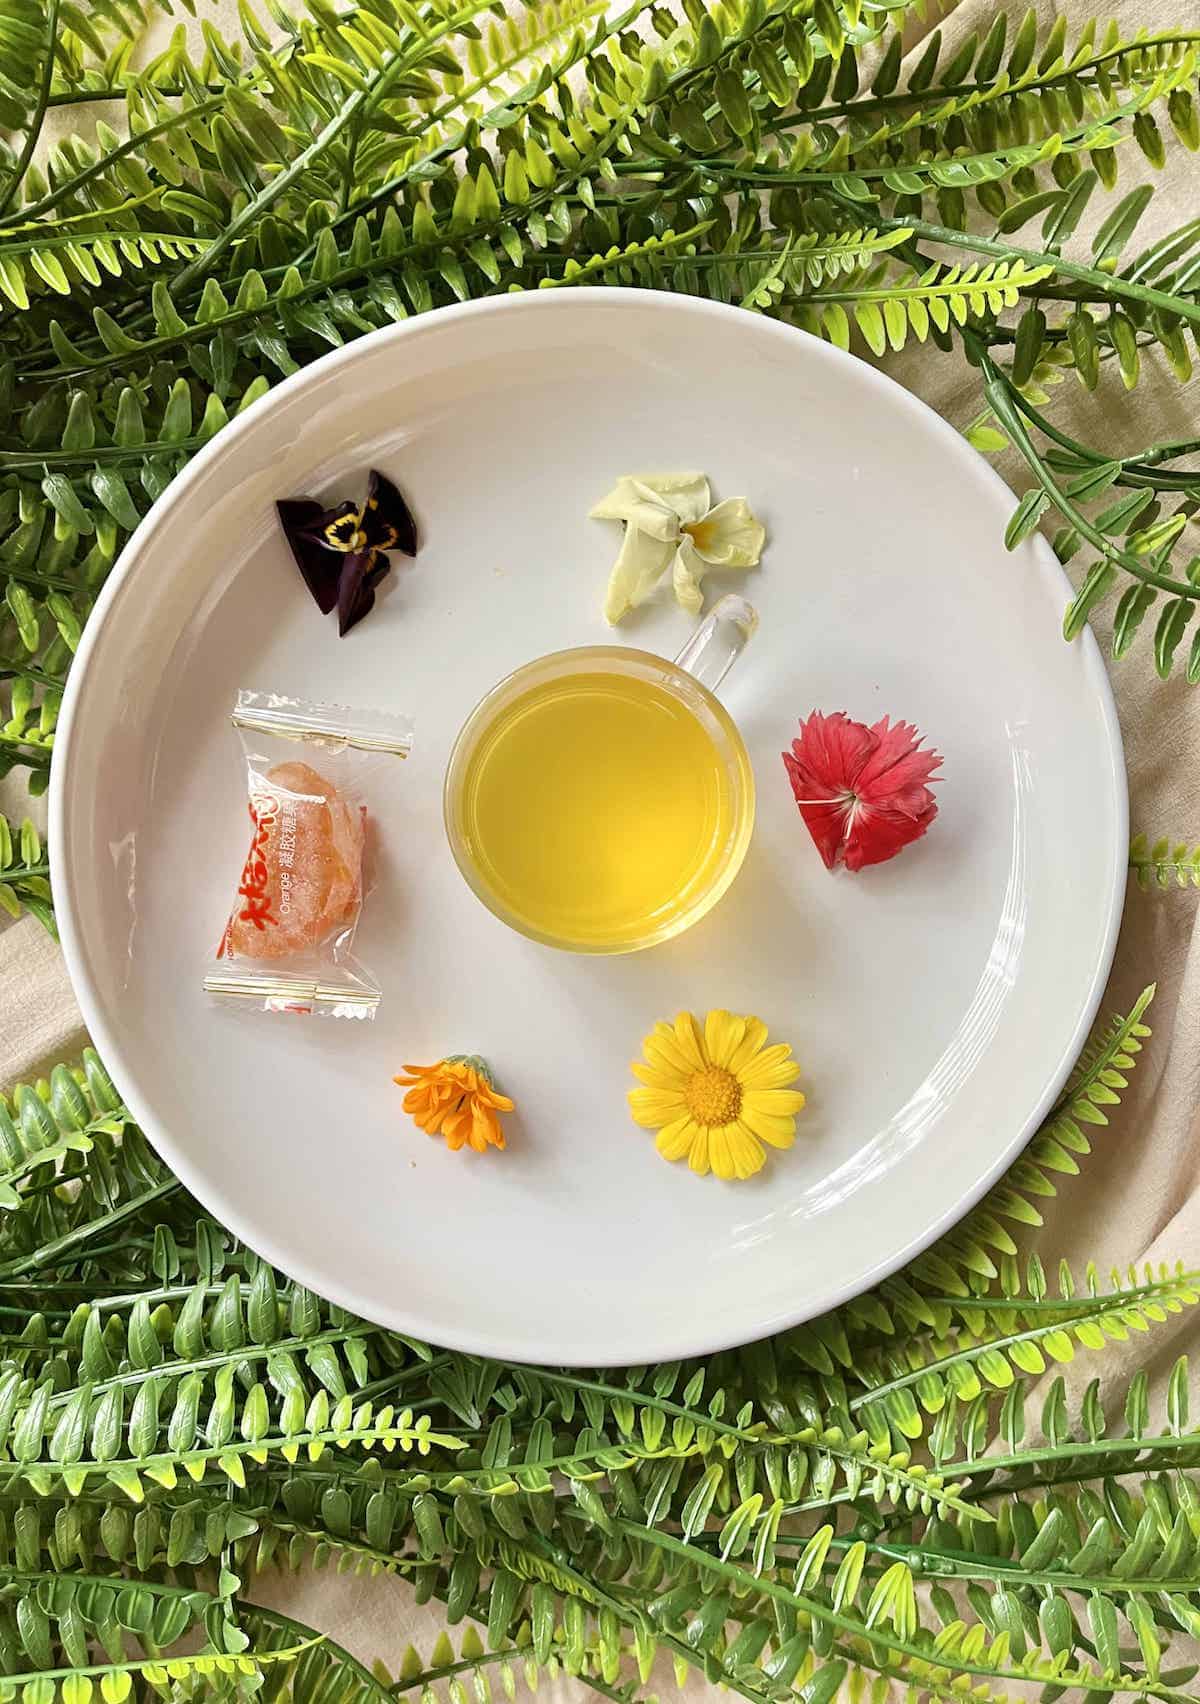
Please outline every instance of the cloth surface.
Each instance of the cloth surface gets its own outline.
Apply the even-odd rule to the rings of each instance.
[[[1112,1127],[1095,1131],[1095,1153],[1049,1208],[1038,1244],[1048,1267],[1063,1256],[1079,1271],[1092,1258],[1102,1270],[1162,1260],[1196,1262],[1200,1249],[1200,899],[1195,890],[1144,894],[1132,885],[1104,1010],[1126,1010],[1146,984],[1157,980],[1158,992],[1148,1017],[1154,1029]],[[1148,638],[1142,634],[1129,657],[1111,667],[1125,742],[1134,830],[1200,842],[1200,692],[1179,675],[1164,684],[1154,674]],[[25,918],[0,932],[0,1087],[36,1076],[57,1060],[77,1055],[86,1039],[59,953],[35,921]],[[408,1587],[391,1579],[357,1579],[328,1572],[263,1581],[256,1596],[326,1631],[367,1662],[380,1657],[394,1672],[409,1641],[428,1654],[442,1622],[438,1605],[416,1607]],[[1150,441],[1195,435],[1200,413],[1200,380],[1181,387],[1166,370],[1149,361],[1137,390],[1127,394],[1111,375],[1091,397],[1070,376],[1053,401],[1054,419],[1081,440],[1119,450]],[[975,375],[960,357],[915,345],[883,365],[954,425],[966,426],[981,408]],[[1079,1365],[1080,1376],[1122,1382],[1142,1365],[1158,1380],[1181,1351],[1200,1351],[1200,1311],[1193,1310]],[[1200,182],[1194,161],[1170,137],[1167,170],[1155,176],[1156,194],[1134,240],[1138,246],[1200,214]],[[985,35],[996,12],[993,0],[964,0],[949,16],[913,25],[913,45],[934,26],[942,29],[945,59],[973,30]],[[1182,22],[1170,0],[1129,0],[1100,9],[1101,22],[1113,16],[1124,34],[1173,28]],[[1094,10],[1089,0],[1037,1],[1043,32],[1061,10],[1073,40]],[[1152,174],[1130,141],[1120,149],[1122,193]],[[19,818],[29,809],[18,777],[0,781],[0,808]],[[230,34],[237,33],[236,0],[222,0],[209,11]],[[1000,458],[1000,469],[1019,492],[1027,485],[1017,459]],[[584,1688],[564,1678],[542,1695],[580,1697]],[[713,1690],[693,1676],[684,1693],[697,1699]],[[1036,245],[1036,222],[1013,239]],[[1113,199],[1097,195],[1101,218]],[[1008,6],[1015,26],[1024,5]],[[1107,646],[1106,618],[1096,624]]]

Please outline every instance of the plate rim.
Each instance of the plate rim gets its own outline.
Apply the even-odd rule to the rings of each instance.
[[[436,331],[453,321],[517,312],[570,312],[577,305],[628,306],[722,320],[746,319],[787,345],[801,338],[812,354],[836,367],[852,362],[859,380],[894,398],[960,454],[972,454],[989,483],[1015,505],[1016,498],[997,470],[932,406],[873,364],[787,323],[710,299],[628,287],[580,286],[566,290],[517,293],[444,306],[368,333],[289,374],[202,446],[154,503],[125,543],[89,615],[67,679],[56,732],[48,793],[48,846],[55,877],[56,915],[67,973],[90,1039],[134,1119],[160,1157],[192,1195],[244,1244],[293,1280],[373,1324],[454,1351],[512,1361],[508,1347],[486,1329],[448,1332],[427,1320],[356,1294],[353,1280],[314,1281],[302,1250],[293,1255],[251,1223],[252,1215],[197,1182],[191,1160],[127,1084],[138,1085],[95,979],[77,919],[74,884],[68,852],[72,748],[92,662],[111,611],[138,567],[147,545],[178,499],[287,399],[337,368],[371,356],[376,350]],[[889,1278],[962,1220],[1017,1159],[1049,1112],[1082,1051],[1101,1005],[1115,956],[1126,892],[1129,807],[1127,766],[1112,682],[1095,635],[1089,625],[1075,642],[1083,647],[1086,678],[1098,696],[1111,763],[1116,820],[1102,941],[1088,992],[1068,1047],[1033,1110],[966,1194],[899,1249],[878,1258],[853,1279],[813,1289],[758,1322],[744,1342],[757,1341],[825,1314]],[[544,1363],[602,1368],[706,1356],[736,1346],[698,1326],[682,1311],[677,1329],[580,1362],[564,1344],[550,1344]],[[1059,581],[1066,601],[1075,591],[1046,538],[1035,532],[1030,540],[1043,574]]]

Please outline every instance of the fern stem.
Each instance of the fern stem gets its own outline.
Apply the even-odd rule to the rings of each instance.
[[[92,182],[106,175],[117,161],[135,153],[146,144],[180,126],[221,110],[226,102],[221,98],[201,103],[194,108],[184,109],[137,133],[102,156],[90,166],[60,183],[37,202],[20,209],[19,217],[22,222],[35,219],[50,211]],[[98,210],[92,217],[103,218],[107,214]],[[8,209],[5,201],[0,213]]]
[[[71,1282],[54,1279],[13,1281],[0,1281],[0,1294],[11,1292],[27,1293],[32,1297],[52,1293],[63,1292],[89,1299],[94,1289],[94,1284],[80,1280]],[[38,1304],[31,1311],[71,1313],[73,1309],[67,1307],[55,1308],[43,1308]],[[25,1308],[24,1312],[28,1315],[30,1308]]]
[[[177,1301],[185,1301],[202,1286],[182,1284],[147,1291],[140,1290],[110,1297],[94,1297],[94,1285],[83,1283],[68,1283],[52,1287],[86,1295],[91,1310],[99,1314],[124,1310],[144,1301],[152,1311],[160,1305]],[[213,1282],[203,1286],[205,1296],[219,1296],[224,1290],[224,1284]],[[32,1281],[27,1287],[35,1291],[42,1287]],[[0,1291],[18,1287],[0,1284]]]
[[[1185,1574],[1175,1578],[1150,1574],[1126,1577],[1097,1573],[1085,1575],[1050,1569],[1027,1569],[1017,1561],[993,1555],[985,1558],[966,1551],[949,1551],[932,1546],[866,1539],[868,1550],[915,1567],[924,1578],[975,1579],[1017,1587],[1036,1586],[1084,1593],[1094,1591],[1109,1593],[1176,1591],[1185,1594],[1196,1591],[1195,1574]],[[847,1550],[854,1541],[850,1536],[834,1537],[829,1545],[832,1550]]]
[[[525,1578],[548,1578],[563,1595],[576,1598],[593,1611],[608,1608],[622,1621],[629,1622],[644,1613],[644,1605],[636,1600],[630,1601],[623,1592],[606,1589],[604,1584],[579,1572],[559,1547],[553,1547],[544,1539],[529,1534],[523,1547],[506,1536],[500,1554],[509,1562],[517,1554],[537,1557],[537,1567],[526,1563]],[[705,1655],[661,1625],[655,1628],[661,1641],[673,1654],[694,1667]],[[721,1683],[745,1698],[749,1704],[768,1704],[767,1695],[749,1684],[744,1677],[724,1670]],[[640,1535],[648,1531],[631,1523],[618,1521],[616,1525],[628,1525]],[[548,1567],[553,1571],[548,1577],[543,1571]]]
[[[152,441],[138,445],[97,445],[87,450],[58,450],[24,454],[0,449],[0,473],[32,472],[40,468],[70,468],[112,465],[133,461],[138,463],[157,456],[173,454],[189,455],[209,440],[207,436],[194,435],[185,439]],[[41,582],[47,584],[47,576],[39,575]],[[211,326],[198,329],[211,332]]]
[[[210,273],[214,264],[248,227],[254,224],[282,193],[293,186],[360,110],[366,99],[365,92],[356,92],[327,124],[309,146],[305,149],[229,222],[205,252],[184,268],[175,281],[176,291],[183,292]],[[391,64],[398,72],[404,64],[398,54]]]
[[[320,1644],[327,1650],[334,1653],[339,1664],[356,1677],[360,1686],[370,1695],[387,1701],[390,1696],[388,1689],[356,1658],[342,1645],[326,1634],[321,1634],[284,1613],[239,1597],[233,1601],[237,1612],[252,1623],[257,1621],[286,1633],[295,1642],[303,1641],[305,1645]]]
[[[309,1526],[273,1513],[257,1516],[261,1530],[266,1528],[282,1537],[298,1538],[313,1546],[322,1545],[334,1552],[359,1559],[387,1572],[396,1573],[437,1567],[438,1563],[416,1553],[399,1555],[370,1544],[363,1539],[330,1533],[326,1528]]]
[[[643,1461],[694,1459],[700,1452],[697,1445],[666,1446],[652,1452],[628,1443],[616,1445],[610,1442],[581,1453],[549,1457],[535,1465],[548,1473],[565,1473],[595,1464],[610,1472],[621,1471]],[[414,1477],[420,1480],[419,1490],[443,1491],[453,1486],[479,1485],[484,1496],[492,1491],[487,1481],[505,1481],[510,1491],[520,1472],[519,1464],[512,1468],[451,1466],[440,1469],[401,1467],[381,1466],[382,1476],[406,1486]],[[287,1477],[324,1479],[328,1472],[318,1464],[297,1463],[287,1466]],[[547,1484],[536,1489],[525,1489],[528,1496],[554,1495],[554,1485]],[[619,1464],[604,1460],[626,1451],[630,1460]],[[276,1447],[289,1441],[282,1437],[273,1441]],[[0,1474],[5,1465],[0,1461]]]
[[[166,1659],[159,1657],[145,1657],[117,1662],[39,1669],[35,1681],[54,1682],[79,1677],[97,1678],[103,1681],[107,1676],[143,1674],[148,1670],[163,1670],[166,1666]],[[311,1634],[304,1644],[284,1651],[259,1652],[249,1651],[242,1656],[257,1666],[269,1666],[276,1662],[294,1661],[304,1650],[320,1643],[328,1643],[321,1635]],[[203,1673],[203,1663],[220,1653],[211,1649],[170,1659],[170,1663],[180,1665],[185,1673],[193,1667]],[[17,1689],[31,1680],[29,1671],[0,1675],[0,1687]]]
[[[459,1441],[445,1434],[418,1432],[414,1427],[380,1427],[374,1425],[337,1431],[329,1429],[266,1436],[250,1441],[234,1437],[224,1444],[209,1447],[172,1449],[134,1457],[118,1457],[103,1461],[83,1459],[61,1464],[40,1459],[28,1462],[0,1461],[0,1480],[18,1484],[31,1473],[66,1474],[88,1479],[99,1477],[105,1479],[122,1470],[150,1475],[187,1465],[206,1468],[215,1462],[224,1469],[223,1460],[254,1461],[257,1454],[281,1454],[286,1450],[333,1449],[360,1443],[369,1447],[388,1438],[407,1450],[425,1446],[450,1449]],[[423,1480],[428,1476],[413,1469],[413,1476]],[[392,1470],[393,1476],[400,1477],[399,1470]]]
[[[1116,459],[1122,471],[1113,482],[1124,486],[1190,492],[1196,489],[1200,475],[1177,470],[1154,471],[1165,461],[1193,453],[1200,448],[1200,441],[1181,440],[1148,446],[1146,450]],[[1046,436],[1080,462],[1097,467],[1108,463],[1110,459],[1071,437],[1046,416],[1022,394],[1022,413]],[[1104,350],[1104,358],[1111,357],[1112,350]],[[1147,339],[1145,346],[1152,347],[1152,340]]]
[[[1154,999],[1157,991],[1157,983],[1150,983],[1141,992],[1129,1012],[1123,1016],[1090,1061],[1085,1051],[1083,1067],[1072,1071],[1066,1086],[1048,1115],[1047,1123],[1051,1122],[1100,1079],[1104,1071],[1110,1068],[1113,1058],[1124,1050],[1129,1038],[1137,1028]]]
[[[7,211],[26,173],[39,141],[49,99],[57,49],[58,19],[60,0],[49,0],[47,19],[47,43],[45,59],[35,108],[26,131],[22,150],[0,199],[0,218]]]
[[[373,1399],[377,1396],[389,1393],[420,1377],[425,1376],[442,1365],[452,1362],[453,1356],[448,1353],[433,1356],[429,1361],[417,1361],[411,1366],[400,1368],[365,1384],[355,1393],[359,1400]],[[407,1405],[419,1411],[434,1407],[448,1407],[444,1400],[432,1394]]]
[[[21,1275],[52,1264],[77,1249],[86,1246],[96,1236],[124,1222],[151,1205],[183,1189],[177,1179],[169,1177],[95,1220],[77,1227],[27,1254],[0,1263],[0,1284],[5,1277]]]
[[[93,89],[86,87],[64,89],[51,94],[47,103],[49,108],[56,108],[103,103],[125,102],[130,92],[130,85],[107,83]],[[155,93],[168,98],[181,96],[187,91],[181,83],[153,84]],[[205,85],[210,92],[219,92],[225,85],[210,83]]]
[[[618,1386],[556,1370],[538,1368],[530,1370],[535,1378],[550,1384],[578,1391],[587,1390],[606,1398],[627,1401],[685,1420],[696,1427],[709,1429],[718,1435],[746,1442],[764,1442],[765,1426],[761,1421],[752,1429],[735,1426],[696,1410],[629,1386]]]
[[[68,1579],[72,1589],[93,1587],[111,1590],[128,1584],[127,1576],[119,1571],[108,1574],[29,1570],[14,1564],[0,1562],[0,1579],[38,1584],[52,1584],[60,1589]],[[217,1601],[214,1594],[208,1593],[199,1585],[177,1585],[140,1574],[138,1580],[138,1588],[147,1590],[152,1596],[164,1598],[191,1598],[207,1595]],[[55,1500],[57,1507],[62,1504]]]
[[[51,233],[37,239],[21,240],[6,234],[2,234],[5,256],[25,255],[40,251],[67,249],[95,241],[112,242],[132,241],[157,243],[202,250],[209,240],[178,232],[153,231],[126,231],[118,228],[90,231],[73,231],[59,235]]]
[[[29,759],[24,754],[28,753],[38,760],[35,766],[49,766],[50,748],[32,736],[9,734],[0,729],[0,743],[22,754],[18,760],[23,764],[29,765]],[[6,1269],[0,1266],[0,1275]]]
[[[327,1330],[306,1338],[281,1339],[272,1344],[248,1345],[198,1358],[160,1363],[148,1369],[140,1368],[91,1383],[93,1394],[98,1395],[115,1388],[129,1389],[139,1387],[151,1379],[167,1376],[172,1379],[194,1373],[207,1373],[228,1365],[252,1364],[282,1353],[304,1353],[320,1345],[364,1338],[373,1334],[377,1329],[361,1322],[353,1326]],[[76,1394],[73,1389],[56,1392],[48,1404],[52,1411],[67,1405]]]
[[[772,122],[770,130],[784,130],[818,122],[857,117],[862,114],[899,109],[933,98],[940,105],[948,100],[983,95],[984,99],[975,101],[974,106],[985,104],[986,100],[1025,96],[1046,88],[1076,83],[1091,87],[1096,85],[1089,73],[1143,48],[1185,46],[1200,43],[1200,31],[1171,31],[1154,34],[1134,42],[1125,42],[1110,50],[1093,55],[1085,66],[1079,68],[1069,65],[1059,72],[1037,76],[1020,83],[1007,82],[1002,88],[992,81],[900,90],[881,96],[869,96],[819,108],[805,109]]]
[[[1034,1326],[1027,1330],[984,1339],[966,1348],[938,1358],[895,1378],[869,1388],[850,1400],[849,1407],[852,1412],[882,1401],[894,1393],[918,1384],[930,1374],[941,1374],[951,1367],[971,1364],[985,1354],[996,1352],[1003,1354],[1018,1344],[1035,1344],[1054,1331],[1067,1331],[1072,1324],[1098,1320],[1136,1308],[1141,1299],[1156,1301],[1190,1281],[1200,1283],[1200,1270],[1175,1278],[1091,1299],[1096,1305],[1087,1308],[1076,1304],[1074,1314],[1064,1321]],[[1020,1304],[1014,1304],[1015,1311],[1020,1311]]]
[[[820,304],[830,302],[869,302],[893,300],[902,302],[909,299],[927,300],[934,297],[950,298],[970,293],[979,287],[973,280],[936,279],[927,284],[914,280],[911,285],[894,285],[882,284],[872,287],[820,290],[798,296],[797,301],[807,304]]]
[[[985,354],[982,358],[984,371],[991,375],[985,386],[985,394],[994,413],[1053,504],[1072,527],[1107,559],[1143,583],[1192,601],[1200,599],[1200,585],[1176,579],[1146,566],[1130,552],[1115,546],[1068,497],[1038,453],[1021,419],[1023,399]]]
[[[872,1628],[806,1594],[797,1593],[766,1578],[750,1576],[759,1592],[857,1641],[868,1640],[908,1658],[987,1679],[1018,1682],[1052,1678],[967,1657],[961,1652],[943,1654],[940,1664],[929,1645],[920,1646],[898,1636],[893,1628],[877,1624]],[[746,1586],[747,1570],[659,1530],[642,1526],[618,1516],[614,1525],[628,1536],[683,1558],[700,1561],[701,1566],[729,1582]],[[1126,1675],[1109,1679],[1097,1673],[1077,1669],[1054,1676],[1055,1684],[1080,1687],[1112,1697],[1127,1693],[1163,1698],[1170,1692],[1158,1683],[1142,1676]],[[863,1666],[877,1667],[872,1657],[860,1656]]]
[[[838,169],[805,168],[792,172],[758,166],[740,166],[736,160],[710,159],[703,162],[704,168],[730,182],[770,188],[812,185],[834,187],[848,175],[862,181],[885,180],[899,169],[895,162],[864,166],[843,166]],[[1092,117],[1060,133],[1059,142],[1062,153],[1077,152],[1087,147],[1101,123],[1114,124],[1126,118],[1135,117],[1140,109],[1137,102],[1129,102],[1115,107],[1101,119]],[[974,154],[955,155],[955,164],[961,166],[980,163],[988,167],[1010,165],[1027,150],[1027,144],[1015,143]],[[923,160],[918,158],[905,162],[902,169],[909,174],[932,173],[929,188],[937,184],[937,173],[945,164],[944,159]],[[1009,247],[999,250],[1006,258],[1021,254],[1019,250]]]
[[[45,877],[49,875],[49,863],[44,861],[39,863],[30,865],[16,865],[0,870],[0,880],[9,883],[19,883],[34,877]],[[35,1159],[31,1156],[31,1164],[36,1163]]]
[[[496,1663],[528,1660],[532,1653],[531,1647],[509,1646],[482,1652],[475,1656],[461,1659],[426,1669],[409,1679],[401,1679],[393,1683],[388,1689],[390,1696],[395,1697],[419,1687],[432,1686],[457,1674],[472,1672],[481,1667]]]
[[[1189,455],[1200,453],[1200,438],[1179,440],[1171,440],[1152,445],[1134,457],[1122,458],[1122,466],[1155,467],[1166,461]]]
[[[592,1672],[582,1672],[579,1677],[590,1690],[609,1700],[611,1704],[639,1704],[635,1694],[628,1686],[622,1687],[610,1685],[600,1676]]]
[[[1118,296],[1184,319],[1191,325],[1200,327],[1200,302],[1158,290],[1150,286],[1133,283],[1117,274],[1105,272],[1068,259],[1055,251],[1029,250],[916,218],[903,219],[885,218],[876,222],[879,230],[911,229],[915,235],[927,241],[990,255],[1008,261],[1021,260],[1032,266],[1050,266],[1055,272],[1092,286],[1106,301]]]
[[[1047,1313],[1074,1319],[1112,1311],[1115,1294],[1063,1298],[1045,1297],[1037,1298],[1020,1295],[1007,1296],[1003,1293],[989,1293],[976,1297],[968,1295],[953,1296],[922,1293],[922,1298],[932,1306],[944,1308],[960,1314],[968,1314]],[[1081,1307],[1090,1301],[1095,1304],[1091,1315],[1081,1314]]]
[[[1061,1445],[1033,1446],[1018,1453],[966,1459],[942,1465],[938,1471],[956,1479],[1003,1472],[1017,1474],[1021,1469],[1057,1463],[1071,1464],[1104,1463],[1103,1475],[1146,1474],[1156,1457],[1182,1456],[1181,1467],[1200,1464],[1200,1433],[1186,1433],[1076,1441]],[[1062,1484],[1063,1476],[1051,1476],[1036,1480],[1020,1480],[965,1489],[962,1494],[965,1500],[978,1501],[1028,1488],[1029,1484]],[[1095,1471],[1087,1475],[1089,1480],[1101,1476]]]
[[[61,690],[62,679],[51,674],[33,663],[23,664],[18,667],[0,666],[0,681],[17,679],[23,677],[33,680],[44,686]],[[47,584],[43,578],[42,584]]]
[[[1042,1586],[1084,1593],[1095,1591],[1109,1593],[1169,1591],[1185,1594],[1196,1591],[1195,1574],[1184,1574],[1174,1578],[1150,1574],[1126,1577],[1101,1573],[1075,1574],[1063,1570],[1025,1568],[1018,1560],[991,1554],[984,1556],[967,1550],[953,1550],[923,1542],[912,1543],[861,1536],[869,1553],[903,1562],[924,1578],[973,1579],[1017,1587]],[[780,1532],[775,1539],[775,1549],[802,1550],[809,1541],[807,1535]],[[831,1551],[845,1553],[859,1540],[854,1534],[833,1535],[828,1544]],[[712,1546],[718,1536],[707,1532],[691,1541]]]
[[[412,53],[398,52],[384,65],[371,85],[350,95],[313,140],[291,163],[269,181],[223,229],[205,252],[182,269],[175,282],[177,292],[183,292],[209,273],[215,263],[248,227],[256,223],[284,192],[294,186],[309,168],[356,117],[380,99],[388,86],[439,41],[457,34],[464,25],[469,25],[482,7],[478,4],[469,4],[441,21],[441,27],[431,35],[423,36]]]
[[[79,585],[63,576],[41,571],[35,571],[5,564],[2,570],[5,577],[33,587],[46,587],[71,594],[79,590]],[[23,667],[19,672],[30,672],[28,668]],[[62,682],[55,682],[56,686]]]

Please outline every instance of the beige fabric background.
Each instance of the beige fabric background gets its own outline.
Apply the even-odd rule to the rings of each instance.
[[[1097,1133],[1095,1157],[1050,1212],[1040,1246],[1048,1258],[1093,1259],[1103,1268],[1148,1260],[1200,1260],[1200,933],[1196,892],[1145,895],[1132,886],[1106,1005],[1125,1009],[1146,983],[1157,979],[1158,993],[1150,1015],[1155,1030],[1114,1127]],[[1200,688],[1157,681],[1145,640],[1113,672],[1129,767],[1132,824],[1149,832],[1200,842]],[[59,953],[31,919],[0,931],[0,1086],[35,1075],[59,1058],[76,1055],[86,1040]],[[441,1623],[436,1606],[418,1609],[406,1587],[387,1580],[358,1580],[326,1574],[270,1583],[261,1595],[327,1631],[369,1662],[378,1656],[394,1670],[408,1641],[429,1650]],[[1132,395],[1109,383],[1090,398],[1070,379],[1056,397],[1055,415],[1067,430],[1118,449],[1155,439],[1195,435],[1200,421],[1200,381],[1180,388],[1166,371],[1151,369]],[[959,357],[915,347],[889,363],[890,372],[958,426],[971,421],[979,406],[973,375]],[[1194,157],[1175,145],[1137,237],[1140,244],[1200,213],[1200,170]],[[1156,1376],[1186,1347],[1200,1348],[1200,1312],[1174,1318],[1147,1340],[1139,1337],[1107,1354],[1096,1367],[1112,1380],[1143,1364]],[[1181,26],[1185,21],[1170,0],[1128,0],[1100,13],[1117,19],[1124,33]],[[975,29],[985,34],[997,9],[994,0],[964,0],[940,25],[949,48]],[[1060,8],[1079,27],[1093,12],[1092,0],[1037,1],[1046,27]],[[1131,143],[1121,149],[1121,189],[1132,187],[1146,172]],[[19,783],[0,781],[0,808],[19,816],[26,808]],[[236,0],[219,0],[210,10],[232,34],[236,31]],[[1020,490],[1020,466],[1001,464]],[[686,1690],[698,1696],[709,1688],[693,1679]],[[916,40],[933,25],[929,19],[912,30]],[[549,1694],[580,1690],[565,1680]],[[1015,22],[1024,0],[1008,5]]]

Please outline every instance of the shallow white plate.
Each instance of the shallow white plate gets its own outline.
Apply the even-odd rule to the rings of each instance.
[[[1068,585],[1046,546],[1002,547],[1012,495],[948,425],[868,366],[777,323],[691,299],[587,289],[503,299],[432,314],[350,345],[281,385],[196,457],[133,537],[90,622],[72,675],[54,770],[51,839],[64,948],[90,1032],[150,1139],[209,1210],[287,1272],[364,1316],[451,1346],[513,1358],[593,1365],[673,1357],[748,1340],[820,1312],[887,1273],[953,1222],[1012,1159],[1049,1106],[1090,1025],[1111,959],[1123,889],[1127,814],[1121,746],[1108,684],[1091,635],[1068,647],[1059,631]],[[762,629],[723,691],[755,761],[759,800],[755,837],[743,873],[718,909],[681,940],[630,958],[571,958],[512,934],[474,899],[455,868],[441,828],[440,783],[454,733],[485,688],[538,653],[610,638],[598,613],[618,529],[586,518],[589,506],[625,471],[703,468],[719,497],[745,494],[770,531],[764,567],[740,582],[761,610]],[[199,986],[246,850],[244,777],[227,713],[240,685],[411,711],[418,744],[376,804],[385,866],[358,933],[361,955],[386,988],[375,1025],[214,1011]],[[627,1114],[628,1063],[655,1019],[718,1005],[759,1014],[802,1060],[809,1099],[795,1147],[748,1184],[727,1186],[664,1163]],[[946,755],[940,817],[925,841],[861,876],[827,874],[798,815],[779,755],[811,708],[913,720]],[[357,494],[375,464],[410,494],[424,542],[415,565],[398,558],[374,614],[343,642],[314,606],[275,527],[276,496]],[[414,1128],[390,1079],[401,1064],[468,1050],[487,1056],[518,1105],[506,1154],[453,1154]],[[674,654],[691,623],[669,600],[622,628],[630,643]]]

